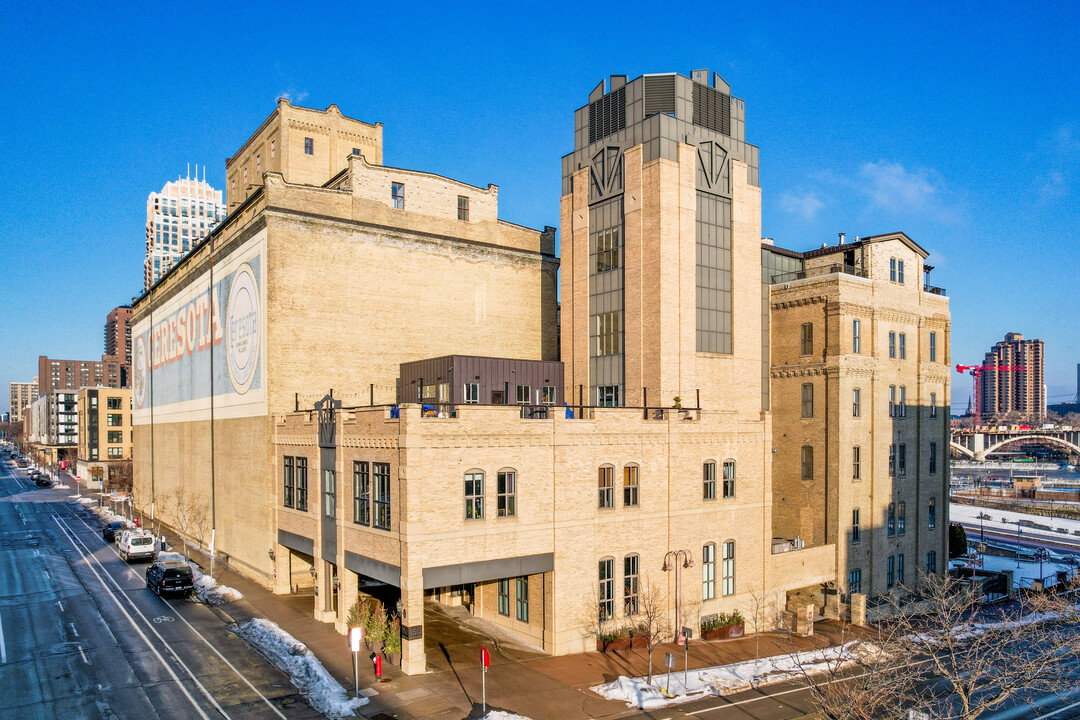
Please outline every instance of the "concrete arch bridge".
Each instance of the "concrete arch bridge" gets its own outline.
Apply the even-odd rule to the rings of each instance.
[[[991,454],[1013,443],[1040,443],[1057,446],[1065,450],[1071,455],[1080,456],[1080,428],[1063,427],[1050,429],[1010,430],[987,429],[971,430],[966,429],[953,431],[950,446],[959,455],[978,461],[983,461]]]

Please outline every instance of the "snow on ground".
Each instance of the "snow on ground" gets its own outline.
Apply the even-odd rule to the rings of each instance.
[[[196,595],[205,603],[211,605],[217,605],[242,599],[242,593],[230,587],[218,584],[210,575],[203,573],[201,569],[192,562],[186,560],[182,553],[172,552],[159,552],[158,559],[164,561],[171,561],[186,562],[192,569]]]
[[[70,489],[70,486],[67,485],[62,483],[57,483],[52,486],[54,490],[55,489]]]
[[[1060,571],[1072,574],[1073,570],[1069,565],[1057,562],[1048,561],[1041,564],[1036,562],[1022,560],[1018,561],[1014,558],[982,554],[982,563],[979,567],[983,570],[995,572],[1013,571],[1014,585],[1020,587],[1029,588],[1032,582],[1038,580],[1041,574],[1044,580],[1044,586],[1049,587],[1057,585],[1057,573]],[[950,567],[966,567],[970,564],[964,557],[950,561]]]
[[[986,529],[993,529],[1015,535],[1017,520],[1026,520],[1053,528],[1049,531],[1021,526],[1021,537],[1033,532],[1060,536],[1062,540],[1067,541],[1074,531],[1080,532],[1080,520],[1030,514],[955,503],[950,503],[950,520],[979,526],[979,513],[986,513],[992,517],[983,520],[983,524]],[[1058,528],[1064,528],[1068,534],[1054,532]],[[1077,540],[1077,536],[1073,535],[1071,540]]]
[[[91,498],[83,497],[78,500],[78,502],[84,505],[91,505],[96,504],[97,501]]]
[[[489,711],[486,716],[486,720],[529,720],[529,718],[508,712],[504,711]]]
[[[309,649],[272,621],[256,618],[237,626],[236,632],[270,658],[274,664],[288,675],[293,683],[316,710],[332,718],[354,717],[354,710],[368,703],[365,697],[349,698],[347,692],[329,673]]]
[[[135,524],[126,518],[116,513],[108,507],[100,507],[96,506],[97,499],[89,498],[83,498],[78,501],[85,504],[103,520],[107,523],[115,521],[121,522],[125,528],[133,528]]]
[[[667,694],[662,691],[669,678],[667,672],[653,674],[653,685],[647,684],[645,677],[630,678],[623,676],[612,682],[589,688],[606,699],[625,701],[628,706],[643,709],[655,709],[696,700],[711,695],[721,695],[795,679],[801,675],[803,670],[812,674],[818,668],[835,668],[877,651],[873,645],[857,642],[850,642],[844,645],[790,655],[775,656],[723,666],[717,666],[689,671],[685,686],[683,671],[672,671]]]

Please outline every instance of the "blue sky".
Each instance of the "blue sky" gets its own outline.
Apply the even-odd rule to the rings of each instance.
[[[707,3],[666,11],[664,3],[505,3],[454,7],[445,3],[234,4],[8,3],[0,9],[0,65],[4,70],[6,108],[0,115],[0,283],[0,386],[35,375],[37,355],[93,360],[102,353],[104,315],[141,292],[146,196],[194,164],[207,165],[207,181],[224,190],[224,161],[287,94],[297,103],[320,108],[336,102],[345,114],[383,125],[386,164],[436,172],[479,185],[498,184],[503,218],[536,227],[559,224],[560,156],[572,150],[572,114],[600,79],[614,73],[718,71],[747,104],[747,139],[760,147],[764,234],[787,248],[809,249],[837,238],[902,230],[932,252],[933,279],[951,297],[954,362],[974,363],[1010,330],[1046,340],[1047,380],[1051,402],[1073,397],[1080,352],[1077,288],[1080,215],[1080,59],[1075,36],[1080,10],[1076,3]],[[971,380],[954,374],[954,405],[964,409]]]

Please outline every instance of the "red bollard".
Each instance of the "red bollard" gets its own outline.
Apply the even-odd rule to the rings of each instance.
[[[381,655],[375,654],[374,664],[375,672],[375,679],[381,679],[382,675],[382,670]]]

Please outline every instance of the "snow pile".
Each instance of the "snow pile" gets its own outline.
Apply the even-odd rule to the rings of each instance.
[[[107,523],[117,521],[122,523],[124,528],[134,528],[135,524],[123,516],[116,513],[108,507],[98,507],[94,504],[98,501],[91,498],[83,498],[78,502],[91,506],[90,509],[98,515],[101,519]]]
[[[355,709],[369,703],[366,697],[348,698],[348,693],[329,673],[309,649],[273,622],[257,617],[237,627],[236,632],[272,660],[274,664],[288,675],[293,683],[316,711],[333,718],[353,717]]]
[[[91,505],[96,504],[97,501],[91,498],[83,497],[78,500],[79,503],[85,505]]]
[[[505,711],[489,711],[486,716],[486,720],[529,720],[529,718]]]
[[[649,685],[644,677],[629,678],[624,676],[606,684],[590,687],[592,691],[606,699],[626,702],[628,706],[643,709],[655,709],[699,699],[712,695],[723,695],[738,691],[796,679],[805,672],[811,674],[828,669],[834,670],[879,651],[871,644],[854,641],[840,646],[788,655],[776,656],[689,671],[685,686],[683,671],[671,671],[669,687],[664,688],[669,676],[666,672],[653,674],[653,684]]]
[[[57,483],[52,486],[54,490],[55,489],[70,489],[70,486],[67,485],[62,483]]]
[[[210,605],[218,605],[243,599],[242,593],[230,587],[218,584],[210,575],[203,573],[201,569],[191,561],[186,560],[181,553],[173,552],[161,552],[157,555],[159,560],[168,561],[186,562],[192,569],[193,579],[196,594],[203,603]]]

